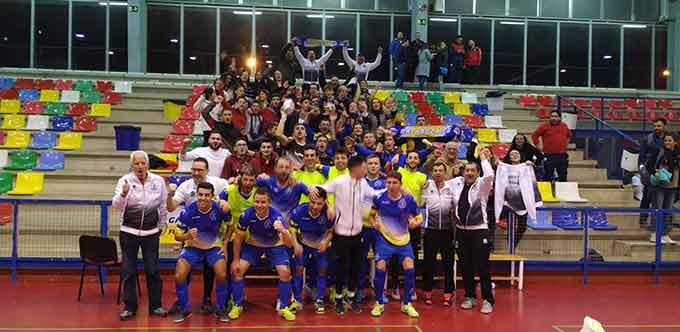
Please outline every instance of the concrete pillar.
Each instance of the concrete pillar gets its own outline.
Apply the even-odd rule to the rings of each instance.
[[[429,0],[414,0],[410,3],[412,3],[411,14],[412,12],[411,20],[412,33],[409,37],[410,41],[415,39],[415,34],[419,32],[422,40],[428,42],[428,12]]]
[[[146,72],[147,49],[147,7],[146,0],[128,0],[128,18],[127,22],[128,26],[128,72],[133,73],[142,73]]]
[[[669,90],[680,91],[680,1],[670,1],[668,8],[668,16],[667,25],[668,23],[667,54],[668,68],[670,69],[671,75],[668,79],[667,85]],[[661,73],[655,73],[658,75]]]

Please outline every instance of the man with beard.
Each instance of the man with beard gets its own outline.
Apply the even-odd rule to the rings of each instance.
[[[283,157],[278,159],[275,170],[275,177],[270,177],[264,174],[260,175],[257,180],[257,186],[267,188],[271,195],[271,204],[283,217],[286,221],[290,213],[298,204],[302,195],[308,195],[309,193],[307,186],[291,177],[292,172],[291,161],[287,158]]]
[[[191,144],[192,140],[187,138],[183,141],[184,145],[179,157],[183,160],[193,160],[200,157],[206,159],[208,162],[208,175],[210,176],[219,177],[223,168],[224,168],[225,161],[231,154],[229,150],[222,147],[222,137],[219,131],[214,130],[210,134],[208,141],[208,146],[196,148],[188,152],[186,152],[187,145]]]

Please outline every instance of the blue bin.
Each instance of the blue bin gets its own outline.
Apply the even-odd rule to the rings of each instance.
[[[116,150],[121,151],[132,151],[139,150],[141,135],[141,127],[131,126],[114,126],[115,133],[116,145]]]

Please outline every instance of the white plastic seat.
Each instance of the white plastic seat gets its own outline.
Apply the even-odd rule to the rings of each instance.
[[[577,182],[555,182],[555,197],[564,202],[577,203],[581,203],[588,202],[588,200],[581,197],[579,193],[578,184]]]

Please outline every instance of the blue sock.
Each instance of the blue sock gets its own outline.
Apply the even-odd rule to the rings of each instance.
[[[404,285],[404,293],[403,304],[407,304],[411,302],[411,298],[414,291],[415,283],[415,272],[414,268],[409,268],[411,269],[404,269],[404,274],[405,278]]]
[[[317,292],[316,299],[323,299],[325,295],[327,278],[325,275],[323,276],[318,275],[316,281],[317,279]]]
[[[376,267],[375,272],[374,283],[375,297],[377,302],[381,304],[384,304],[384,297],[383,299],[384,290],[386,275],[386,271],[385,269],[381,269]]]
[[[223,283],[217,283],[216,288],[216,306],[218,311],[223,310],[227,301],[228,288],[229,288],[228,284],[226,281]]]
[[[189,311],[188,287],[186,282],[182,282],[184,283],[176,283],[176,292],[177,298],[184,311],[187,312]]]
[[[292,285],[294,298],[297,302],[302,303],[302,295],[303,275],[301,274],[294,274],[293,277],[293,281]]]
[[[244,280],[239,280],[241,281],[232,281],[232,295],[236,306],[241,306],[244,290]]]
[[[291,281],[282,281],[280,280],[278,284],[279,296],[279,300],[281,308],[285,308],[288,304],[290,299],[291,287]]]

